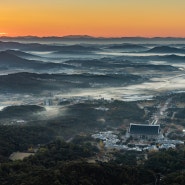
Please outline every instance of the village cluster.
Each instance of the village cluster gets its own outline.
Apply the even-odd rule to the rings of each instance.
[[[160,125],[137,124],[135,124],[131,123],[125,135],[119,137],[117,133],[114,133],[114,131],[109,131],[101,132],[92,135],[93,138],[101,140],[104,144],[104,145],[107,149],[111,149],[115,148],[115,149],[131,151],[131,150],[136,151],[157,151],[163,149],[175,149],[177,145],[182,144],[183,146],[184,142],[180,140],[172,140],[164,136],[160,127]]]

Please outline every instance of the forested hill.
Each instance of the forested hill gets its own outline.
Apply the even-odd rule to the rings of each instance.
[[[0,180],[1,184],[6,185],[18,185],[22,184],[31,185],[62,185],[66,184],[70,185],[87,184],[91,184],[95,185],[102,184],[110,185],[115,184],[119,185],[124,184],[136,184],[140,185],[149,183],[154,181],[153,174],[150,170],[141,170],[137,167],[121,166],[115,163],[88,163],[87,159],[95,155],[98,151],[97,147],[93,147],[90,143],[79,145],[72,143],[67,143],[59,141],[55,141],[45,146],[40,148],[38,153],[34,156],[32,156],[21,161],[10,162],[1,164],[0,171]]]
[[[40,147],[39,151],[33,156],[26,158],[22,161],[18,161],[2,163],[0,167],[0,184],[5,185],[45,185],[80,185],[78,184],[87,185],[120,185],[124,184],[131,185],[145,185],[154,184],[156,181],[163,185],[175,184],[184,185],[185,175],[184,170],[185,158],[184,151],[180,149],[176,151],[173,150],[163,151],[156,153],[149,153],[148,160],[141,164],[134,163],[130,161],[136,161],[136,155],[132,153],[132,159],[130,159],[128,154],[119,153],[116,157],[116,160],[105,163],[99,161],[91,162],[88,161],[100,151],[89,142],[84,142],[75,144],[75,142],[67,143],[57,140],[44,146]]]

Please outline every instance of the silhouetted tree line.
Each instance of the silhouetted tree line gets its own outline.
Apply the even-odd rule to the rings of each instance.
[[[80,185],[78,184],[86,185],[90,184],[95,185],[138,185],[152,185],[156,183],[163,185],[178,184],[182,185],[185,181],[185,151],[180,148],[176,150],[166,150],[158,152],[153,152],[148,154],[148,159],[141,164],[138,164],[136,159],[137,153],[121,153],[123,154],[116,153],[115,160],[105,163],[97,161],[93,163],[88,163],[88,158],[97,155],[98,149],[90,143],[80,142],[84,139],[77,138],[76,142],[67,143],[59,140],[54,141],[44,146],[41,146],[36,155],[26,158],[22,161],[6,162],[0,164],[0,184],[5,185],[58,185]]]
[[[1,162],[9,157],[9,156],[12,152],[19,151],[27,151],[29,147],[34,146],[38,144],[44,144],[49,142],[53,139],[55,134],[53,130],[50,128],[43,126],[21,126],[11,125],[13,126],[7,125],[9,126],[0,125],[0,162]]]
[[[95,155],[98,149],[89,144],[79,146],[75,144],[71,143],[66,143],[58,140],[47,145],[42,147],[41,147],[37,154],[28,158],[26,158],[22,161],[18,161],[5,163],[2,163],[0,167],[0,183],[3,185],[18,185],[22,184],[29,185],[77,185],[82,184],[86,185],[90,184],[95,185],[99,185],[103,184],[110,185],[117,184],[115,185],[130,184],[137,185],[146,184],[154,181],[154,176],[152,171],[137,167],[123,166],[116,163],[103,163],[99,162],[93,163],[87,163],[84,159]]]

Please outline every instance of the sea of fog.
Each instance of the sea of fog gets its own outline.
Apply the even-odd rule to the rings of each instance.
[[[177,71],[165,71],[164,73],[158,70],[154,70],[150,69],[138,71],[138,69],[133,66],[131,74],[138,74],[141,76],[145,76],[145,74],[148,78],[145,82],[144,80],[139,83],[128,84],[120,86],[105,86],[101,85],[96,87],[82,88],[70,88],[68,92],[64,92],[58,91],[52,92],[53,99],[59,98],[62,99],[78,99],[86,97],[87,98],[98,99],[102,98],[107,99],[116,99],[124,101],[134,101],[147,99],[151,99],[155,96],[165,93],[174,92],[180,92],[185,91],[185,76],[184,72],[185,66],[185,61],[178,62],[174,61],[175,62],[164,60],[158,61],[147,59],[147,57],[156,56],[164,56],[174,54],[177,56],[185,56],[185,53],[151,53],[134,51],[130,52],[126,52],[122,51],[106,49],[106,45],[114,44],[116,43],[103,43],[102,45],[94,43],[92,43],[94,47],[100,47],[101,51],[91,52],[84,52],[78,53],[72,52],[57,54],[53,51],[28,51],[26,52],[35,55],[36,60],[39,60],[43,62],[60,63],[66,64],[66,62],[74,60],[76,61],[81,60],[85,61],[94,59],[101,60],[102,58],[111,57],[112,64],[119,57],[134,57],[133,62],[137,63],[142,60],[137,60],[137,57],[143,57],[147,60],[142,62],[153,65],[169,65],[175,67],[177,67]],[[99,74],[106,75],[110,70],[112,74],[120,72],[121,73],[118,69],[110,68],[107,63],[107,72],[106,69],[106,62],[103,69],[92,67],[82,67],[78,64],[70,64],[72,68],[54,69],[50,69],[43,71],[38,71],[35,69],[20,69],[14,68],[0,69],[0,76],[16,73],[22,72],[58,74],[67,74],[69,75],[86,73],[93,74]],[[41,94],[37,96],[30,94],[21,94],[5,93],[0,95],[0,110],[7,106],[15,105],[28,104],[36,104],[41,105],[46,98]],[[158,44],[162,45],[165,43],[161,42],[159,43],[155,43],[148,45],[148,49],[150,49]],[[176,43],[168,41],[168,45],[174,46]],[[147,47],[147,43],[137,43],[136,44],[145,45],[143,46]],[[65,46],[65,43],[61,44]],[[72,43],[68,43],[69,46]],[[31,60],[34,59],[30,57]],[[91,43],[87,43],[90,45]]]

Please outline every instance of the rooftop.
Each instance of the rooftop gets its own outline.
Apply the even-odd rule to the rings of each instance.
[[[130,134],[134,134],[145,135],[158,135],[160,130],[160,125],[153,125],[139,124],[135,124],[131,123],[130,126],[129,130]]]

